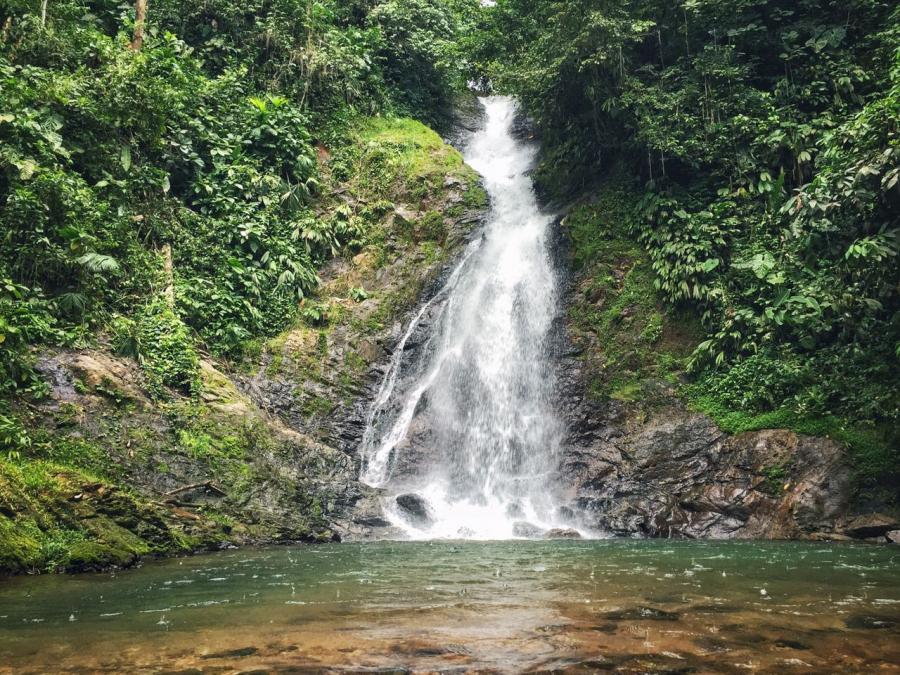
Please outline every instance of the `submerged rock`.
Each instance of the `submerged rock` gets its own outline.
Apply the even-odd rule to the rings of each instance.
[[[680,617],[678,613],[663,610],[651,607],[636,607],[634,608],[610,612],[603,615],[605,619],[612,621],[634,621],[641,620],[664,621],[677,621]]]
[[[582,537],[578,531],[570,528],[555,528],[548,531],[543,536],[548,539],[581,539]]]
[[[782,648],[803,651],[811,650],[811,647],[805,643],[795,640],[782,638],[775,641],[775,645]]]
[[[844,624],[851,629],[883,630],[896,628],[900,622],[897,618],[893,617],[866,615],[859,615],[848,618]]]
[[[425,499],[418,495],[411,493],[398,495],[395,499],[397,505],[406,519],[413,525],[417,527],[427,527],[433,524],[434,520],[434,516],[430,507]]]
[[[517,537],[532,538],[537,538],[545,535],[545,530],[531,523],[524,521],[519,521],[514,523],[513,528],[513,536]]]
[[[249,646],[251,647],[240,648],[201,656],[200,658],[210,660],[217,659],[242,658],[255,655],[259,653],[259,649],[256,647]]]

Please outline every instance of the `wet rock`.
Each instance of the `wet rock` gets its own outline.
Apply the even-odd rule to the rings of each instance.
[[[900,544],[900,530],[892,530],[885,534],[886,539],[891,543]]]
[[[434,517],[430,507],[425,499],[418,495],[411,493],[406,493],[396,497],[395,501],[404,516],[416,527],[427,527],[433,524]]]
[[[545,535],[545,530],[531,523],[524,521],[519,521],[514,523],[513,528],[513,535],[516,537],[533,538],[537,538]]]
[[[384,516],[382,505],[385,496],[382,490],[366,487],[362,487],[361,492],[360,499],[358,500],[351,520],[353,524],[366,528],[389,528],[391,524]]]
[[[839,533],[831,532],[816,532],[811,534],[810,534],[808,538],[815,541],[849,541],[853,538]]]
[[[570,528],[554,528],[544,533],[544,538],[549,539],[581,539],[582,537],[578,531]]]
[[[561,506],[557,508],[556,514],[559,519],[565,521],[572,521],[575,517],[575,511],[571,507],[567,506]]]
[[[704,637],[697,638],[692,642],[707,653],[722,653],[731,651],[732,647],[730,647],[727,641],[718,638],[702,636]]]
[[[849,507],[853,482],[844,457],[844,448],[834,440],[801,436],[785,430],[765,430],[728,437],[706,416],[689,411],[673,397],[651,410],[617,401],[596,402],[586,397],[567,397],[560,405],[570,429],[560,470],[578,520],[590,528],[619,535],[670,538],[802,538],[813,532],[830,532]],[[775,492],[766,476],[767,468],[774,466],[795,466]],[[575,367],[563,370],[563,390],[576,390],[586,374]]]
[[[689,662],[682,656],[672,655],[667,653],[659,654],[637,654],[625,655],[616,659],[617,663],[616,672],[635,673],[661,675],[685,675],[704,671],[695,664]]]
[[[604,614],[604,618],[613,621],[638,621],[642,620],[661,621],[677,621],[680,617],[679,613],[665,611],[657,608],[649,607],[638,607],[629,609],[615,611]]]
[[[811,649],[810,646],[802,642],[790,639],[779,639],[775,641],[775,645],[778,647],[789,649],[805,651]]]
[[[202,656],[201,658],[209,660],[210,659],[241,658],[251,656],[257,654],[259,649],[251,646],[242,648],[215,653]]]
[[[856,615],[845,620],[845,624],[849,629],[880,630],[893,629],[897,627],[900,622],[896,617],[892,617],[872,615]]]
[[[512,136],[519,140],[534,140],[537,136],[537,127],[533,119],[529,117],[523,111],[518,110],[515,115],[512,126],[511,131]]]
[[[889,532],[900,529],[900,522],[895,518],[879,513],[860,516],[854,519],[843,528],[843,533],[851,537],[864,539],[864,538],[885,536]]]
[[[701,605],[695,605],[691,607],[691,611],[699,613],[730,614],[740,612],[741,608],[736,605],[730,605],[705,604]]]
[[[508,505],[506,509],[506,513],[507,517],[512,518],[519,518],[524,517],[525,514],[522,506],[519,502],[515,502]]]

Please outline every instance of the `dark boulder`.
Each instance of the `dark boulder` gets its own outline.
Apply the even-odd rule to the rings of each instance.
[[[396,503],[404,517],[413,525],[417,527],[427,527],[433,524],[434,518],[432,511],[426,500],[420,496],[412,493],[407,493],[396,496]]]

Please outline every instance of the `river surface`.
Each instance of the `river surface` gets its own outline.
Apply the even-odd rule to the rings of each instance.
[[[898,548],[841,544],[606,540],[602,541],[386,542],[230,551],[182,559],[147,562],[141,569],[102,575],[23,577],[0,580],[0,673],[89,672],[313,672],[329,669],[357,671],[498,671],[772,673],[840,672],[845,673],[900,672],[900,581]]]

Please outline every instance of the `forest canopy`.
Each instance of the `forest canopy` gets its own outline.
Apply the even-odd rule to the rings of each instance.
[[[0,392],[42,387],[32,374],[29,347],[36,344],[89,345],[98,333],[140,357],[140,337],[162,333],[178,335],[188,350],[192,334],[217,355],[237,354],[253,337],[278,334],[295,316],[299,300],[316,288],[318,266],[358,241],[360,224],[345,213],[325,217],[317,207],[322,191],[316,150],[348,143],[355,120],[368,115],[409,115],[439,126],[446,117],[453,93],[466,86],[467,66],[458,38],[474,20],[478,0],[390,0],[383,2],[320,0],[213,0],[201,3],[154,0],[135,3],[76,0],[2,0],[0,7]],[[161,299],[170,285],[171,307]]]
[[[787,406],[804,415],[839,415],[886,428],[896,443],[900,341],[898,238],[900,230],[900,12],[894,3],[877,1],[691,0],[683,1],[501,0],[485,11],[475,57],[482,80],[519,98],[541,132],[544,153],[536,177],[547,199],[564,201],[603,191],[608,183],[628,183],[628,231],[648,252],[661,296],[670,306],[698,312],[706,335],[693,355],[693,369],[708,391],[718,392],[730,406],[758,411]]]
[[[542,138],[542,155],[534,177],[547,202],[584,202],[616,185],[624,214],[621,226],[649,257],[661,304],[699,317],[703,335],[691,359],[692,379],[726,407],[755,413],[788,410],[794,415],[868,427],[895,446],[898,417],[900,194],[900,9],[880,0],[497,0],[244,0],[119,2],[76,0],[1,0],[0,22],[0,393],[40,393],[42,385],[31,369],[34,345],[85,346],[101,338],[135,356],[170,335],[160,383],[189,391],[198,347],[224,357],[238,356],[253,338],[275,335],[292,321],[326,260],[354,250],[363,230],[354,214],[318,209],[324,190],[318,157],[349,141],[349,131],[361,116],[405,114],[440,128],[466,83],[518,97]],[[896,453],[874,463],[870,470],[896,471]]]

